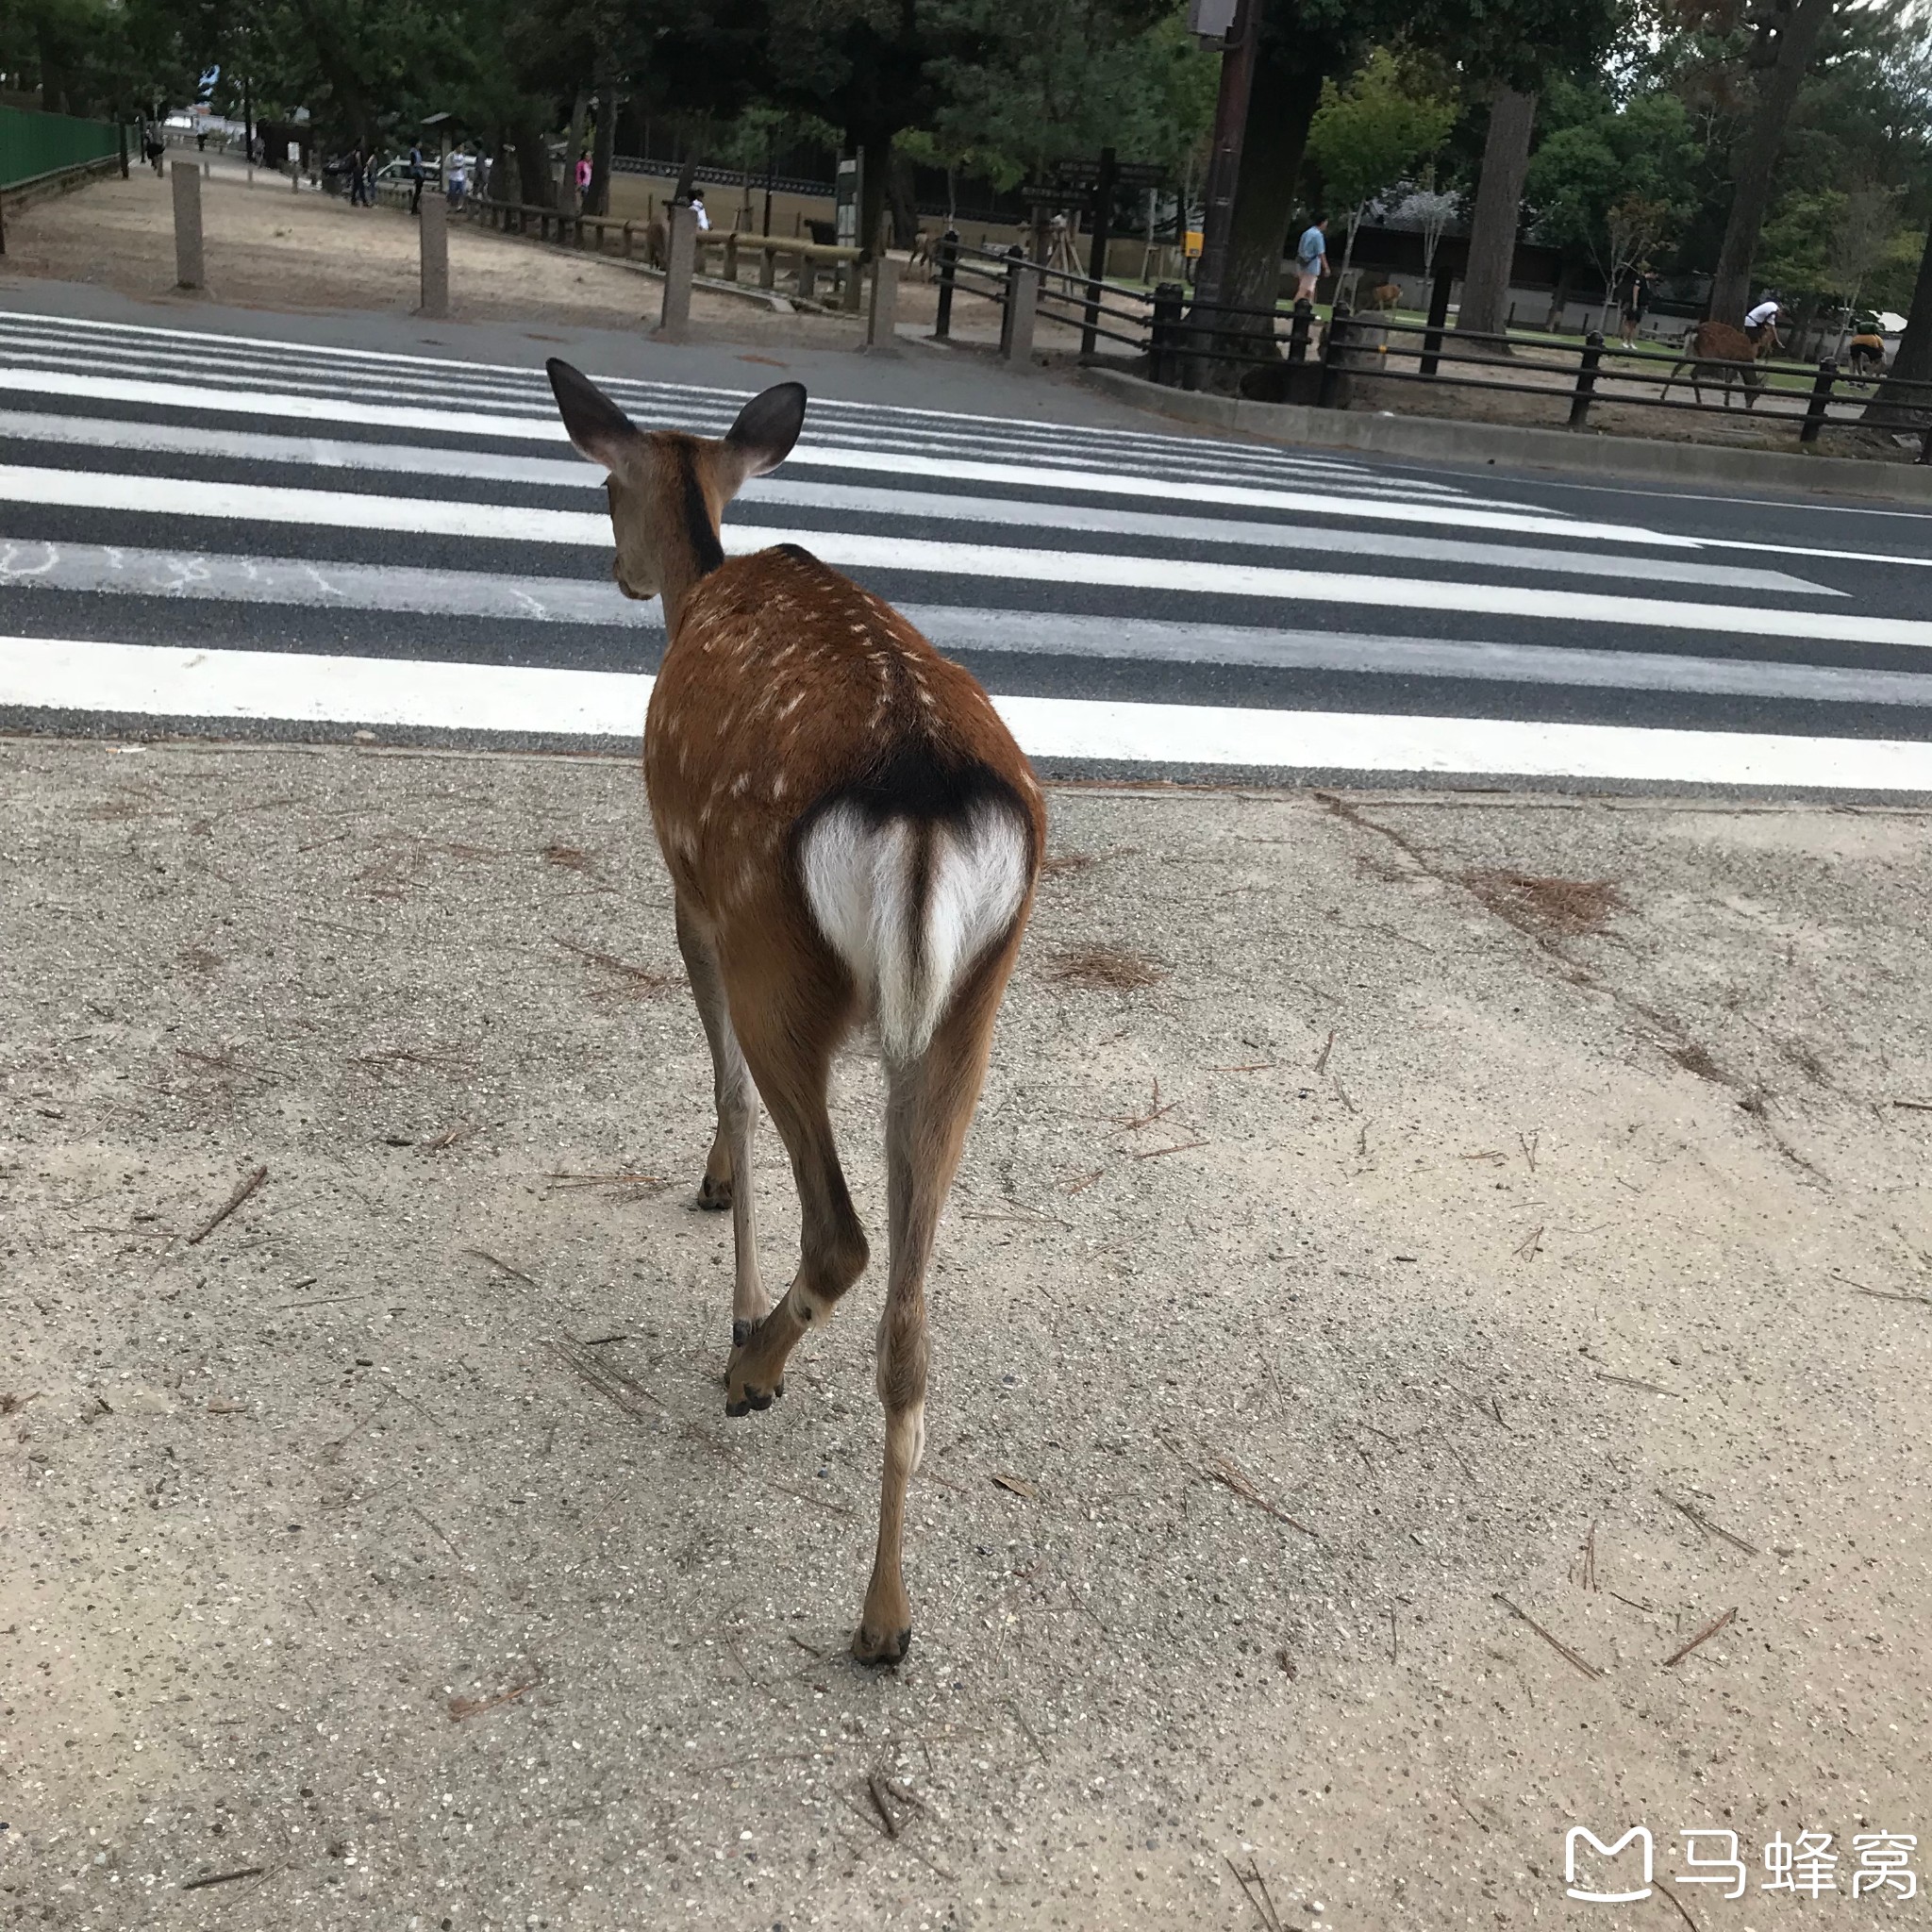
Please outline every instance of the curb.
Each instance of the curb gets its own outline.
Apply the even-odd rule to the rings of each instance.
[[[1788,489],[1808,494],[1861,497],[1932,507],[1932,465],[1902,464],[1778,452],[1737,451],[1630,438],[1581,435],[1565,430],[1321,409],[1302,405],[1275,405],[1168,388],[1113,370],[1089,367],[1078,372],[1081,382],[1137,408],[1291,446],[1313,445],[1471,467],[1479,464],[1715,486],[1759,494]]]

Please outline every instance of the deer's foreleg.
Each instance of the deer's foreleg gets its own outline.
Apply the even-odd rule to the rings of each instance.
[[[698,1196],[703,1207],[732,1211],[735,1257],[732,1322],[734,1341],[740,1341],[767,1312],[770,1306],[759,1270],[751,1154],[758,1110],[758,1093],[732,1023],[723,974],[713,942],[680,900],[675,912],[676,932],[713,1061],[716,1126]]]

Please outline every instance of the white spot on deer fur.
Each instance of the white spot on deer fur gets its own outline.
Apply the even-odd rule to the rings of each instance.
[[[922,898],[918,896],[918,825],[903,816],[875,824],[850,804],[836,805],[822,815],[799,849],[807,902],[822,933],[851,973],[875,1021],[888,1061],[904,1064],[924,1053],[965,973],[1011,925],[1026,891],[1026,829],[1009,806],[988,800],[961,820],[927,824],[933,849]]]
[[[804,702],[805,693],[801,691],[793,694],[784,705],[778,712],[778,718],[781,723],[786,719]]]
[[[732,782],[730,788],[731,796],[742,797],[749,788],[750,776],[748,773],[741,773]]]

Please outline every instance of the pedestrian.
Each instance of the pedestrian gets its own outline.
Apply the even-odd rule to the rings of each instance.
[[[412,142],[408,162],[408,175],[411,184],[411,196],[409,209],[412,215],[419,213],[421,197],[425,185],[425,168],[420,143]]]
[[[493,170],[493,157],[484,153],[477,159],[475,174],[475,192],[480,202],[488,202]]]
[[[1296,302],[1314,300],[1319,280],[1329,272],[1325,254],[1327,218],[1318,215],[1301,236],[1297,250],[1298,277]]]
[[[580,155],[576,162],[575,175],[577,208],[580,213],[585,209],[592,176],[592,163],[587,151]]]
[[[690,205],[693,213],[696,227],[699,232],[708,232],[711,225],[701,192],[694,188],[691,192]]]
[[[161,177],[163,174],[163,158],[165,152],[165,145],[158,127],[149,124],[143,132],[143,153],[158,177]]]
[[[448,206],[452,212],[460,211],[467,188],[467,158],[459,151],[450,158],[447,181]]]
[[[1626,277],[1622,306],[1621,334],[1624,346],[1634,346],[1640,326],[1644,317],[1656,279],[1648,262],[1634,266]]]
[[[369,205],[365,183],[366,159],[362,150],[358,144],[351,150],[346,164],[350,181],[350,203],[352,207]]]
[[[1744,333],[1755,345],[1768,337],[1774,349],[1780,346],[1776,328],[1781,315],[1781,304],[1773,291],[1766,291],[1757,306],[1750,309],[1744,320]]]

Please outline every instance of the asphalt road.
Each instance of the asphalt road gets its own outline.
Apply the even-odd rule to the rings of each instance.
[[[1924,677],[1932,515],[1832,503],[1705,495],[1398,464],[1175,436],[818,399],[797,456],[731,507],[727,549],[797,540],[893,601],[987,683],[1041,764],[1062,774],[1495,780],[1932,793],[1932,680]],[[626,604],[611,585],[601,479],[567,447],[540,369],[19,314],[0,316],[0,716],[8,728],[245,733],[577,745],[634,743],[663,637],[658,608]],[[746,391],[626,379],[609,385],[641,423],[720,430]]]

